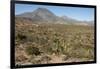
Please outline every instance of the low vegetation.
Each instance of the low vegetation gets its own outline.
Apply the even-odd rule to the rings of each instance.
[[[41,23],[43,24],[37,23],[32,23],[31,21],[27,23],[26,22],[16,20],[16,24],[15,33],[16,31],[15,37],[16,41],[15,39],[16,46],[15,49],[16,49],[15,53],[16,57],[16,64],[38,64],[53,63],[57,63],[70,62],[74,62],[89,61],[93,61],[94,59],[94,30],[93,26],[89,26],[75,25],[59,24]],[[19,59],[21,59],[20,57],[26,58],[22,60]],[[18,55],[21,54],[23,55]]]

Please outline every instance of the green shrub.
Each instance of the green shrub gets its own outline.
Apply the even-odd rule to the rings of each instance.
[[[26,39],[27,38],[26,35],[22,34],[20,34],[18,33],[16,37],[17,39],[22,40]]]
[[[26,47],[26,53],[30,55],[40,55],[41,53],[39,50],[39,48],[31,46],[27,46],[29,47]]]

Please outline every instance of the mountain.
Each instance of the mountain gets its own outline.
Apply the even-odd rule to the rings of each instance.
[[[80,23],[80,21],[74,19],[67,16],[62,16],[63,20],[67,22],[72,24],[75,23]]]
[[[89,25],[94,26],[94,21],[82,21],[82,23],[87,23]]]
[[[53,23],[66,24],[73,24],[82,25],[86,25],[93,24],[91,25],[95,24],[92,22],[92,24],[90,20],[90,22],[83,21],[79,21],[66,16],[62,16],[60,17],[56,15],[49,10],[45,8],[39,8],[31,12],[26,12],[15,16],[18,17],[25,19],[30,20],[37,23]]]
[[[40,8],[36,9],[36,10],[32,12],[28,12],[27,14],[27,12],[19,15],[16,16],[18,17],[29,18],[36,22],[56,22],[58,17],[50,11],[48,9],[44,8]]]

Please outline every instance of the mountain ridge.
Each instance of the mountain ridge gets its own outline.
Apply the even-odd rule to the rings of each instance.
[[[30,19],[35,22],[39,22],[44,23],[44,22],[47,23],[53,23],[66,24],[71,24],[84,25],[94,25],[94,21],[79,21],[75,19],[71,18],[70,19],[67,15],[66,17],[65,15],[60,17],[56,15],[52,12],[49,10],[45,8],[37,8],[37,9],[31,12],[25,12],[21,14],[15,16],[17,17],[21,17]]]

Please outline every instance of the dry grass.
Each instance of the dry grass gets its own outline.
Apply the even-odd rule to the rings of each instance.
[[[16,41],[15,39],[16,47],[16,54],[22,53],[21,52],[21,51],[25,51],[23,52],[28,56],[30,56],[26,59],[25,59],[26,62],[23,61],[25,60],[21,60],[19,62],[19,57],[16,55],[16,57],[18,60],[16,60],[16,64],[20,63],[21,64],[25,64],[29,63],[34,64],[50,63],[69,62],[77,62],[94,60],[94,28],[91,26],[74,25],[57,24],[48,24],[46,23],[40,24],[30,22],[32,21],[28,22],[24,21],[16,20],[16,35],[15,33]],[[56,61],[53,62],[54,59],[55,61],[54,56],[55,57],[59,60],[61,61]],[[23,55],[22,57],[26,58],[27,57]],[[54,57],[52,57],[53,54]],[[64,55],[64,57],[61,56]]]

